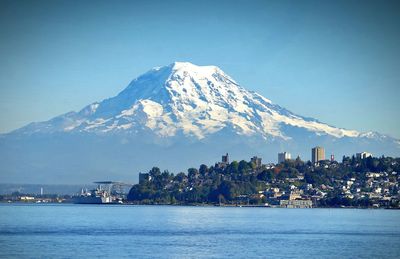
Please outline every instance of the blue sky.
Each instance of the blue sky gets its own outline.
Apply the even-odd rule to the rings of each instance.
[[[0,132],[7,132],[33,121],[42,121],[72,110],[77,111],[89,103],[116,95],[133,79],[153,67],[170,64],[175,61],[187,61],[200,65],[217,65],[247,89],[256,91],[282,106],[298,114],[316,118],[331,125],[362,131],[376,131],[400,138],[400,70],[400,1],[61,1],[0,1]]]

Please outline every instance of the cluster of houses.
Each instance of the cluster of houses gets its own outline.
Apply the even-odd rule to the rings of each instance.
[[[391,205],[393,201],[400,201],[398,193],[399,187],[400,175],[396,172],[367,172],[364,177],[358,179],[353,177],[348,180],[335,179],[335,187],[327,185],[314,186],[313,184],[306,184],[299,188],[290,183],[304,181],[304,175],[300,174],[293,178],[287,178],[284,180],[278,180],[266,184],[265,190],[252,195],[253,198],[263,199],[267,201],[264,205],[269,206],[292,208],[310,208],[317,205],[319,200],[326,198],[328,193],[341,186],[340,191],[342,197],[352,200],[365,199],[372,200],[372,207],[387,207]],[[327,169],[338,167],[338,163],[332,155],[330,160],[315,160],[312,166],[322,167]],[[272,163],[268,164],[261,164],[261,158],[257,157],[252,157],[251,162],[255,164],[256,168],[273,169],[276,165]],[[278,162],[280,163],[290,159],[290,154],[286,152],[278,153]],[[229,156],[227,154],[222,157],[222,161],[216,164],[217,167],[225,167],[229,161]],[[356,157],[360,159],[365,159],[373,155],[367,152],[356,153]],[[241,194],[240,199],[252,198]],[[317,152],[322,147],[316,147],[312,152]],[[275,186],[286,186],[288,182],[289,186],[282,189]]]
[[[398,183],[400,179],[400,175],[396,172],[391,172],[390,174],[386,172],[367,172],[365,176],[366,176],[366,180],[362,180],[354,178],[352,178],[348,181],[341,181],[342,187],[342,193],[346,198],[353,199],[360,199],[367,198],[374,201],[373,206],[376,207],[385,206],[389,206],[392,200],[399,200],[398,194],[395,194],[394,190],[400,189]]]

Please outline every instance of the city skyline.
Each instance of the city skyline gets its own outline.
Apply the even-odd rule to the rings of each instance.
[[[0,109],[4,111],[0,117],[0,132],[5,133],[35,121],[43,121],[72,110],[79,110],[89,103],[113,96],[122,90],[127,83],[151,67],[169,64],[175,61],[188,61],[201,65],[217,65],[246,87],[257,92],[296,113],[312,117],[335,126],[362,131],[377,131],[400,139],[398,115],[399,105],[397,101],[399,76],[396,69],[400,60],[399,45],[398,17],[399,3],[393,2],[338,2],[326,3],[309,1],[299,4],[288,2],[254,2],[250,4],[219,2],[210,7],[211,2],[191,3],[176,1],[167,4],[156,1],[147,4],[138,2],[120,2],[114,5],[100,1],[95,5],[82,2],[74,4],[62,0],[57,6],[45,1],[39,3],[2,1],[0,29],[5,36],[1,41]]]

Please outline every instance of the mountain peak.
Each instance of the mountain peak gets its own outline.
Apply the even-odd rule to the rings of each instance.
[[[173,63],[168,66],[171,67],[172,71],[179,71],[183,70],[189,72],[202,73],[209,72],[207,73],[221,71],[217,66],[210,65],[204,66],[195,65],[195,64],[188,62],[179,62],[177,61]]]
[[[196,65],[192,63],[188,62],[180,62],[176,61],[166,66],[155,67],[143,75],[134,80],[133,82],[137,81],[138,79],[142,79],[148,77],[156,77],[163,78],[163,80],[174,78],[180,78],[188,76],[191,78],[199,77],[201,78],[205,78],[220,77],[230,81],[238,85],[234,80],[225,73],[219,67],[212,65]]]

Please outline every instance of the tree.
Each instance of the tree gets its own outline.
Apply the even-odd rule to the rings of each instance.
[[[238,174],[239,170],[238,168],[239,168],[238,162],[237,161],[233,161],[233,162],[229,164],[228,169],[228,173],[233,174]]]
[[[263,171],[257,175],[258,180],[265,181],[269,182],[270,181],[273,179],[274,179],[274,174],[272,170],[265,170]]]
[[[208,167],[206,165],[202,164],[201,166],[200,164],[199,173],[203,176],[204,176],[208,174]]]
[[[195,168],[189,168],[188,171],[188,177],[190,181],[192,181],[196,179],[197,179],[199,173],[197,169]]]
[[[237,195],[237,187],[233,182],[229,181],[223,181],[218,188],[220,193],[225,197],[225,199],[229,200],[233,200]]]
[[[248,172],[251,167],[249,166],[248,162],[247,162],[243,160],[241,160],[238,165],[238,169],[241,174],[244,174]]]
[[[179,182],[181,183],[185,180],[183,179],[187,179],[187,176],[182,172],[178,173],[174,178],[174,180]]]
[[[160,175],[161,173],[160,169],[157,167],[153,167],[149,172],[150,176],[152,176],[154,178]]]

